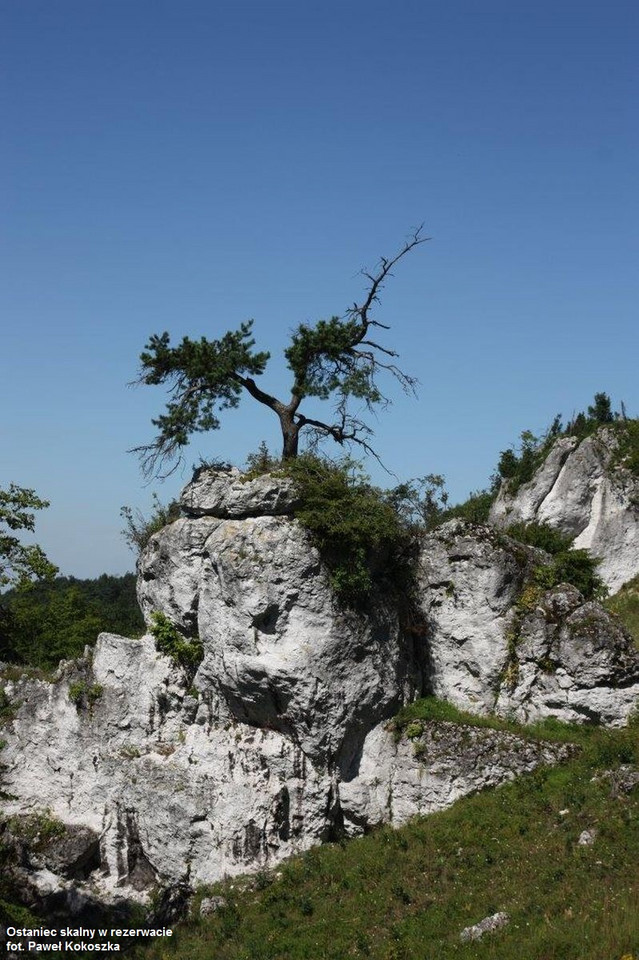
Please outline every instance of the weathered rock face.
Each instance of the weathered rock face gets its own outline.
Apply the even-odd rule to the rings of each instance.
[[[420,615],[405,621],[379,596],[365,616],[345,612],[335,604],[320,558],[304,530],[287,514],[295,494],[275,491],[272,477],[242,485],[234,472],[198,478],[184,493],[185,515],[153,537],[139,565],[139,597],[146,617],[161,611],[187,635],[200,638],[205,656],[194,676],[158,653],[152,635],[133,640],[102,633],[91,657],[62,667],[56,683],[25,679],[4,682],[16,714],[4,732],[4,813],[15,824],[40,814],[65,827],[44,851],[21,839],[19,875],[49,909],[53,902],[73,916],[92,904],[142,896],[158,882],[182,889],[275,863],[328,838],[439,809],[461,796],[562,756],[560,749],[485,730],[460,731],[450,724],[427,724],[415,742],[394,738],[385,726],[400,705],[429,692],[479,713],[496,709],[529,718],[549,714],[624,723],[637,692],[637,654],[605,612],[567,589],[539,595],[532,606],[522,607],[520,595],[541,552],[522,547],[492,528],[473,529],[456,520],[424,539],[420,565]],[[265,504],[256,516],[256,497],[263,495]]]
[[[272,864],[343,832],[352,836],[383,820],[399,824],[411,816],[442,808],[459,797],[563,756],[561,747],[537,747],[510,735],[478,730],[465,737],[453,724],[426,725],[420,743],[394,739],[381,722],[369,730],[348,775],[313,761],[288,735],[216,716],[213,697],[189,694],[182,676],[165,657],[158,656],[150,637],[134,640],[102,634],[96,646],[89,680],[102,688],[92,707],[76,708],[68,698],[73,673],[57,682],[25,681],[7,685],[11,696],[22,699],[4,751],[4,789],[14,798],[4,804],[4,814],[19,821],[41,813],[66,827],[66,855],[25,850],[17,877],[33,888],[31,900],[79,917],[99,903],[134,899],[159,884],[195,886]]]
[[[613,593],[639,571],[639,479],[622,466],[614,463],[618,440],[612,428],[603,428],[580,443],[575,437],[561,438],[555,443],[546,460],[530,482],[522,485],[514,496],[509,494],[505,483],[491,510],[490,521],[500,528],[520,521],[545,523],[574,538],[573,547],[587,549],[595,556],[601,558],[599,573]]]
[[[308,536],[295,521],[273,516],[221,519],[205,516],[208,493],[200,499],[197,484],[195,491],[188,487],[184,499],[199,518],[179,520],[153,538],[141,562],[137,594],[146,617],[157,610],[202,641],[205,654],[195,682],[198,689],[215,698],[217,715],[284,733],[315,761],[347,769],[366,732],[424,689],[419,657],[410,638],[401,635],[398,612],[380,598],[363,617],[336,607],[325,570]]]
[[[513,641],[509,666],[495,705],[497,711],[526,723],[551,716],[567,722],[595,722],[613,726],[624,725],[639,701],[639,654],[635,645],[616,620],[596,603],[585,601],[578,591],[567,585],[561,585],[544,594],[521,615]]]
[[[232,519],[269,515],[274,516],[291,515],[298,500],[292,480],[286,477],[276,477],[266,474],[247,481],[236,467],[218,471],[204,470],[197,471],[193,481],[184,490],[181,499],[181,505],[188,516],[196,517],[204,515]]]
[[[419,574],[421,606],[427,627],[427,643],[430,660],[430,688],[435,695],[471,712],[509,714],[526,723],[549,715],[570,722],[596,721],[612,725],[624,725],[639,699],[639,651],[615,618],[596,603],[586,602],[579,592],[566,584],[545,592],[531,583],[531,571],[549,555],[518,543],[489,527],[471,527],[460,521],[450,521],[424,540]]]
[[[430,688],[435,695],[473,712],[488,713],[494,709],[496,693],[507,657],[507,634],[513,618],[513,606],[533,566],[547,556],[542,552],[520,545],[487,527],[476,528],[454,519],[426,537],[422,545],[418,576],[420,604],[427,630],[425,639],[430,661]]]
[[[10,817],[43,810],[66,825],[86,827],[99,837],[100,867],[80,889],[116,898],[122,888],[129,897],[159,881],[175,883],[188,878],[196,885],[267,862],[274,851],[283,857],[323,839],[330,833],[335,804],[331,802],[333,778],[328,769],[317,769],[298,746],[278,732],[218,719],[207,696],[194,697],[186,688],[185,676],[166,657],[158,656],[151,637],[133,640],[102,634],[94,651],[90,680],[102,688],[92,707],[77,708],[68,697],[73,674],[57,683],[21,681],[17,688],[8,683],[9,695],[24,697],[4,752],[5,790],[17,798],[4,806]]]
[[[381,726],[374,729],[366,740],[358,768],[358,776],[340,785],[340,796],[344,811],[344,825],[348,833],[355,835],[364,827],[389,823],[399,826],[417,815],[425,815],[447,807],[466,794],[508,781],[543,764],[554,763],[571,755],[572,746],[526,741],[509,733],[481,727],[465,727],[449,722],[413,723],[416,732],[410,737],[404,736],[397,741],[392,732]]]

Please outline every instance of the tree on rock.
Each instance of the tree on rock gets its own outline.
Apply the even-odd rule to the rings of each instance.
[[[388,373],[408,392],[414,391],[416,381],[394,363],[397,353],[374,340],[374,328],[389,329],[370,315],[394,266],[411,250],[426,240],[419,229],[407,240],[395,256],[381,259],[375,272],[363,271],[368,283],[363,301],[350,307],[343,316],[318,321],[315,325],[300,324],[294,331],[284,354],[292,377],[288,399],[281,399],[261,389],[255,379],[264,372],[271,354],[254,350],[253,320],[241,324],[239,330],[227,332],[218,340],[184,338],[178,346],[171,346],[169,333],[152,336],[140,358],[141,368],[138,384],[169,385],[170,396],[165,413],[152,421],[159,431],[155,441],[133,449],[139,455],[146,475],[159,474],[166,463],[178,460],[192,433],[219,429],[219,414],[236,407],[245,393],[275,413],[281,426],[283,459],[296,458],[302,431],[313,432],[316,438],[329,438],[341,445],[355,444],[374,454],[368,441],[372,431],[362,419],[351,411],[351,401],[360,401],[367,410],[389,402],[377,382],[380,373]],[[333,415],[324,421],[306,415],[300,407],[309,397],[333,401]]]

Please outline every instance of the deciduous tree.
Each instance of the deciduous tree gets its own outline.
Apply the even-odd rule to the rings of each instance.
[[[52,578],[58,570],[48,559],[39,546],[22,544],[15,533],[22,530],[33,532],[35,525],[34,510],[40,510],[49,506],[49,502],[38,497],[34,490],[20,487],[12,483],[7,490],[0,489],[0,586],[25,583],[33,579]]]

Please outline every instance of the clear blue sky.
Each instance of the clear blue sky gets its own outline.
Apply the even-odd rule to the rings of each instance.
[[[636,2],[573,0],[430,2],[243,0],[12,0],[0,10],[1,376],[2,435],[0,480],[36,488],[52,505],[38,520],[38,539],[65,573],[83,577],[132,569],[134,559],[119,536],[121,504],[147,508],[153,487],[143,487],[136,459],[126,449],[152,438],[151,419],[164,407],[161,389],[126,387],[136,375],[138,355],[152,332],[215,337],[253,316],[259,346],[274,352],[263,386],[280,393],[287,379],[279,356],[295,324],[343,312],[364,290],[359,270],[398,249],[409,230],[423,221],[431,240],[401,263],[376,316],[392,326],[384,341],[400,351],[402,366],[421,380],[418,401],[402,397],[378,418],[376,446],[400,479],[436,472],[446,475],[453,500],[485,484],[500,452],[526,428],[541,431],[558,411],[568,415],[604,389],[638,415],[638,83],[639,7]],[[197,436],[186,456],[189,465],[204,455],[239,461],[263,439],[277,447],[277,425],[270,412],[247,398],[215,434]],[[165,501],[188,479],[189,471],[156,488]]]

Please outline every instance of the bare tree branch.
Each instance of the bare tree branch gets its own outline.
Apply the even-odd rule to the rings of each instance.
[[[429,240],[431,238],[421,236],[423,228],[423,223],[409,238],[398,253],[391,260],[381,256],[378,271],[373,274],[363,269],[362,273],[371,283],[367,296],[361,305],[356,304],[347,311],[347,315],[358,318],[363,327],[362,339],[366,334],[369,325],[384,327],[384,325],[369,318],[368,313],[373,303],[379,302],[379,293],[394,266],[411,250],[417,246]]]
[[[294,378],[287,403],[262,389],[254,378],[262,374],[271,355],[255,350],[251,320],[241,324],[238,330],[227,331],[219,340],[183,338],[178,346],[171,345],[169,333],[152,336],[141,356],[141,372],[138,383],[167,386],[169,398],[165,412],[152,422],[160,430],[154,442],[136,447],[145,475],[169,476],[182,462],[181,452],[193,433],[219,429],[219,413],[237,406],[244,392],[278,416],[282,433],[284,459],[297,456],[300,431],[309,428],[341,444],[356,444],[381,462],[368,441],[372,431],[362,420],[348,413],[348,403],[354,400],[362,402],[370,413],[376,406],[390,403],[378,384],[378,374],[390,374],[406,393],[414,393],[417,381],[393,362],[398,353],[368,336],[371,325],[385,330],[389,327],[371,317],[373,304],[379,303],[381,290],[398,261],[427,240],[419,226],[392,258],[382,257],[376,269],[361,271],[369,285],[361,303],[354,303],[343,316],[297,326],[284,354]],[[336,422],[329,423],[304,416],[299,410],[303,402],[310,397],[335,401]],[[177,461],[171,469],[163,472],[164,463]]]

